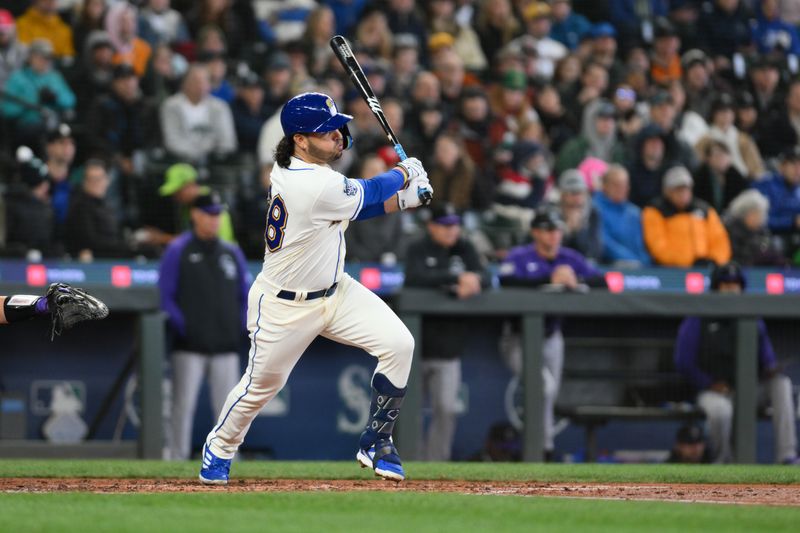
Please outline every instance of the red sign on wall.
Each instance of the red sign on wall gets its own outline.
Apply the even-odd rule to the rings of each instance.
[[[766,292],[769,294],[784,294],[785,290],[785,282],[783,274],[777,273],[771,273],[766,275],[765,284]]]
[[[37,264],[27,265],[26,272],[26,278],[28,285],[35,286],[45,286],[47,283],[47,268],[43,265]]]
[[[705,288],[705,276],[701,273],[690,272],[686,274],[685,280],[685,284],[686,292],[692,294],[699,294],[704,292]]]
[[[608,288],[609,292],[615,293],[619,293],[623,292],[625,287],[624,276],[621,272],[612,272],[614,271],[605,273],[605,278]]]
[[[381,273],[380,269],[376,268],[365,268],[361,270],[360,277],[360,281],[362,285],[371,290],[376,290],[380,289],[381,285]]]
[[[130,266],[120,265],[114,265],[111,270],[111,282],[113,286],[125,288],[131,286],[132,278]]]

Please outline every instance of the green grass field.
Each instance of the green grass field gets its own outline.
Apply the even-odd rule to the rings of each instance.
[[[368,531],[372,532],[475,531],[614,531],[772,531],[800,531],[800,508],[649,502],[401,492],[371,492],[225,493],[223,488],[219,493],[123,494],[53,493],[46,494],[0,493],[0,532],[42,531],[91,533],[97,531],[146,533],[184,531]],[[409,478],[430,479],[561,482],[672,482],[677,483],[800,484],[800,468],[765,466],[597,465],[486,464],[458,463],[452,464],[408,463]],[[197,463],[165,463],[149,461],[78,461],[0,460],[0,477],[38,477],[195,478]],[[234,478],[352,479],[372,479],[370,472],[357,469],[352,462],[242,462],[233,464]]]

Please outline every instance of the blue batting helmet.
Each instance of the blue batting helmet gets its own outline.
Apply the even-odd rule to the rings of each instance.
[[[289,136],[295,133],[323,133],[335,130],[340,130],[344,138],[344,145],[345,149],[352,147],[352,139],[347,124],[353,117],[347,114],[339,113],[336,105],[332,98],[324,94],[315,92],[309,92],[295,96],[286,103],[281,112],[281,124],[285,135]]]

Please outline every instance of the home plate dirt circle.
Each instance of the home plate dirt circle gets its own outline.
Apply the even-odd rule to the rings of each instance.
[[[633,500],[800,506],[800,485],[668,484],[646,483],[561,483],[433,480],[410,480],[400,483],[378,480],[359,480],[235,479],[227,486],[205,486],[194,480],[180,479],[59,478],[0,478],[0,493],[19,493],[89,492],[94,493],[181,493],[210,492],[295,492],[318,491],[342,492],[349,491],[438,492],[486,495],[508,495]]]

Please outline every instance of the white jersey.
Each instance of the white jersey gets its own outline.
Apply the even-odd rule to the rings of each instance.
[[[296,291],[313,291],[327,288],[341,279],[345,260],[345,244],[344,233],[350,221],[358,216],[363,206],[364,192],[360,182],[348,178],[326,165],[317,165],[292,157],[289,168],[282,168],[275,164],[271,174],[271,201],[267,218],[265,257],[261,275],[270,283],[281,289]]]

